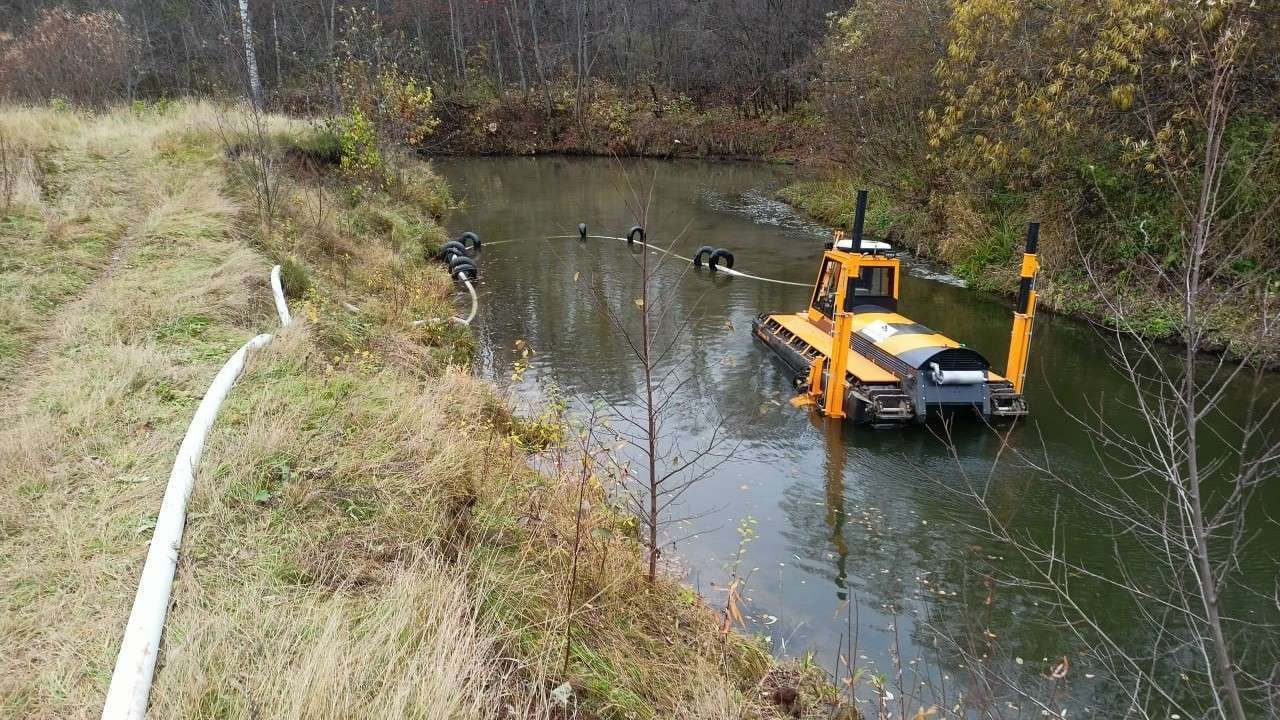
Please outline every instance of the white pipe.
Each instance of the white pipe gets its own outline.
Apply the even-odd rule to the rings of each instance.
[[[276,265],[272,268],[271,275],[271,282],[275,305],[279,316],[281,327],[287,327],[291,322],[291,316],[285,298],[281,280],[281,265]]]
[[[170,475],[140,580],[106,697],[102,715],[103,720],[142,720],[145,716],[172,588],[185,522],[186,508],[194,487],[196,470],[208,435],[224,400],[242,371],[249,352],[266,346],[272,339],[271,334],[259,334],[236,351],[218,373],[200,403],[183,439]],[[281,322],[287,325],[291,320],[279,281],[280,266],[272,270],[272,285]]]
[[[476,319],[476,315],[480,310],[480,297],[476,295],[476,289],[474,285],[466,279],[466,275],[458,275],[458,279],[467,287],[467,292],[471,292],[471,314],[466,319],[458,318],[449,318],[455,323],[459,323],[465,325],[470,325],[472,321]],[[416,328],[429,323],[439,323],[441,318],[427,318],[424,320],[413,320],[409,323],[411,328]],[[360,308],[347,302],[343,302],[343,306],[355,313],[360,313]]]
[[[463,282],[470,295],[471,301],[471,307],[469,315],[466,319],[455,317],[450,319],[465,325],[470,325],[478,313],[478,295],[471,281],[465,278],[465,275],[459,274],[459,277]]]

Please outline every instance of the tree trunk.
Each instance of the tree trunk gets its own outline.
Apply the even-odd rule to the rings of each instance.
[[[652,339],[650,323],[650,305],[649,288],[651,280],[649,265],[650,252],[647,246],[641,248],[642,293],[641,302],[642,340],[642,361],[644,374],[646,419],[647,465],[649,488],[648,534],[649,555],[648,579],[651,584],[656,581],[658,555],[659,513],[659,481],[657,469],[657,410],[655,404],[652,353]]]
[[[281,66],[281,58],[278,21],[276,4],[273,1],[272,8],[272,29],[274,50],[275,70],[275,90],[278,95],[283,82]]]
[[[550,125],[553,112],[553,108],[550,88],[547,82],[540,46],[540,41],[536,16],[534,6],[534,0],[528,0],[528,7],[529,11],[536,68],[543,91],[546,122]]]
[[[254,49],[252,30],[252,24],[248,0],[239,0],[244,48],[248,82],[251,100],[256,108],[261,108],[263,104],[261,87],[256,56]]]
[[[511,4],[504,9],[507,17],[509,28],[512,34],[515,45],[515,51],[522,92],[527,95],[528,91],[528,85],[523,58],[524,53],[522,37],[519,28],[519,23],[515,21],[518,16],[518,9],[515,4],[515,0],[511,0]]]

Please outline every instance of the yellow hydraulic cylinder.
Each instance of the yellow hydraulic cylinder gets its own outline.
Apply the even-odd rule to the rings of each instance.
[[[1033,283],[1039,268],[1037,256],[1039,229],[1039,223],[1029,223],[1026,246],[1020,274],[1020,282],[1017,305],[1014,315],[1008,359],[1007,377],[1011,381],[1016,392],[1022,393],[1025,380],[1037,298]]]
[[[835,418],[845,418],[845,413],[843,408],[846,380],[846,372],[851,344],[852,314],[847,312],[836,312],[830,363],[828,363],[823,412],[825,416]]]

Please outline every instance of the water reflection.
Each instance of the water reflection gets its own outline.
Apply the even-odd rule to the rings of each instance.
[[[835,554],[834,558],[836,597],[843,602],[849,598],[846,587],[849,549],[844,530],[847,518],[844,497],[845,449],[841,424],[813,413],[810,418],[816,428],[824,434],[826,454],[825,471],[826,520]]]

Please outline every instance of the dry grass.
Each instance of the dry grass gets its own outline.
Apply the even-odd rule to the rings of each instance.
[[[92,718],[99,710],[173,453],[206,384],[229,354],[248,337],[276,325],[265,282],[271,258],[289,260],[293,285],[311,285],[293,304],[298,321],[255,357],[223,408],[200,470],[151,703],[155,717],[686,718],[771,717],[758,689],[771,661],[752,641],[718,631],[717,618],[693,593],[671,582],[648,586],[630,520],[612,509],[600,479],[588,483],[585,537],[571,615],[564,602],[578,489],[574,477],[535,474],[513,438],[512,419],[495,390],[456,367],[468,354],[470,337],[448,322],[409,326],[406,319],[452,313],[452,287],[416,243],[438,241],[439,227],[424,212],[423,184],[344,204],[342,185],[324,173],[283,177],[281,215],[264,225],[243,185],[244,158],[228,160],[217,128],[227,126],[215,107],[197,104],[143,117],[121,112],[95,116],[20,109],[0,111],[2,125],[67,168],[48,175],[37,231],[22,236],[20,261],[43,269],[59,244],[43,229],[57,224],[109,229],[109,240],[68,290],[20,329],[27,366],[6,391],[0,425],[0,717]],[[0,286],[2,302],[21,306],[64,278],[39,276]],[[70,177],[119,190],[64,198],[48,189]],[[303,138],[298,123],[269,118],[275,141]],[[569,708],[553,707],[549,691],[567,680],[576,691]],[[568,673],[561,666],[566,620],[572,616],[574,639]],[[417,223],[417,237],[374,215]],[[359,315],[343,309],[342,302],[359,302]]]

